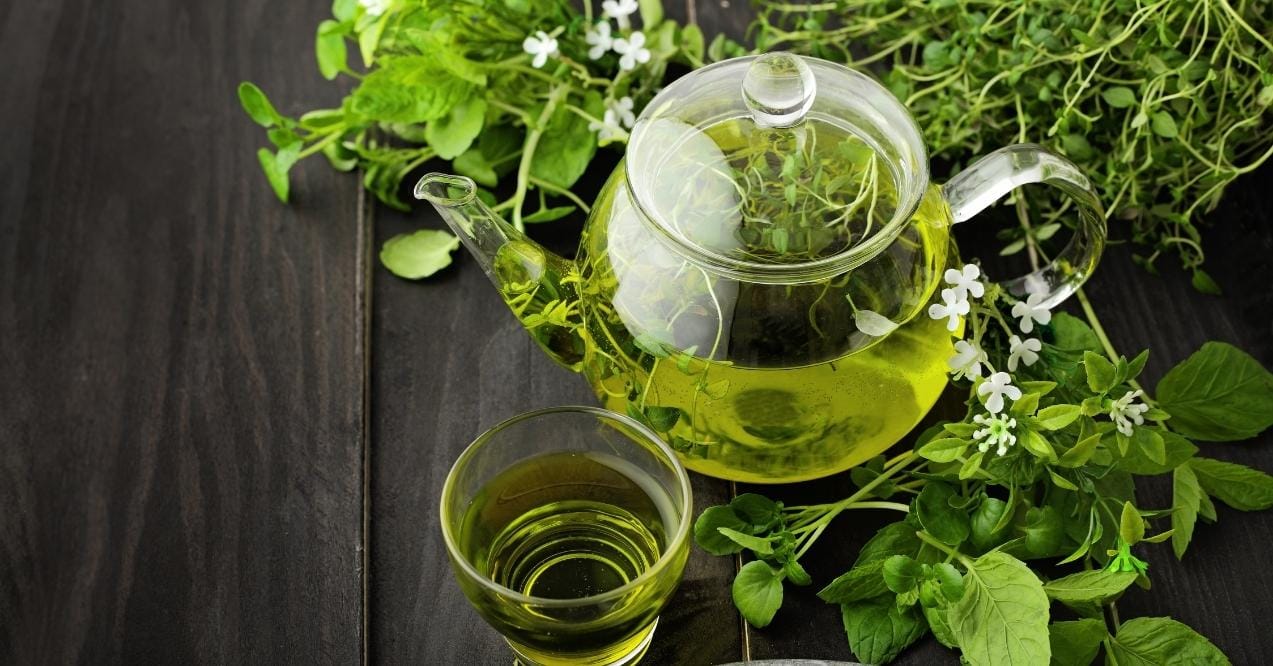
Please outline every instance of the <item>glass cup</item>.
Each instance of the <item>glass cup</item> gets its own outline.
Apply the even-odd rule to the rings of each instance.
[[[630,418],[601,409],[581,406],[545,409],[512,417],[481,435],[461,454],[448,475],[442,493],[440,515],[448,555],[463,592],[484,619],[504,637],[521,663],[531,666],[566,664],[636,664],[650,644],[659,614],[678,585],[688,555],[692,502],[689,478],[673,451],[652,432]]]

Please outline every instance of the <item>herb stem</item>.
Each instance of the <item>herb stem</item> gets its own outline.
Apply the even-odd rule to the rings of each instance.
[[[571,191],[560,187],[547,181],[531,176],[530,183],[541,189],[558,195],[567,197],[586,214],[591,212],[591,207]]]
[[[934,538],[925,531],[920,530],[915,533],[920,540],[953,558],[957,559],[962,563],[967,564],[967,559],[956,550]]]
[[[515,228],[520,231],[524,231],[524,224],[522,218],[522,209],[525,197],[530,181],[530,170],[536,148],[546,126],[559,104],[566,97],[571,87],[567,85],[557,85],[552,90],[546,103],[533,127],[529,127],[517,175],[517,187],[513,199],[513,223]]]

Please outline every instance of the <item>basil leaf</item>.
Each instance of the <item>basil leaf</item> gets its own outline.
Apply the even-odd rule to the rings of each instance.
[[[1222,652],[1207,639],[1180,622],[1164,617],[1142,617],[1129,620],[1121,625],[1117,634],[1110,643],[1110,658],[1120,666],[1194,666],[1229,665],[1229,661]]]
[[[1004,542],[1010,534],[1007,525],[999,526],[1004,514],[1008,507],[1007,503],[993,497],[984,497],[974,511],[970,521],[971,543],[977,550],[983,552]]]
[[[1234,508],[1244,511],[1264,510],[1273,507],[1273,477],[1263,472],[1238,464],[1203,458],[1194,458],[1189,463],[1196,475],[1200,485],[1207,493]]]
[[[953,634],[969,663],[989,666],[1048,663],[1051,653],[1048,632],[1049,606],[1043,585],[1023,562],[997,550],[968,563],[963,597],[951,607],[947,617]]]
[[[762,561],[757,560],[748,563],[741,568],[734,580],[731,590],[733,601],[745,619],[756,628],[763,628],[770,623],[782,603],[783,597],[783,572]]]
[[[352,94],[351,109],[355,114],[387,123],[422,123],[443,117],[455,106],[472,95],[474,85],[437,66],[433,59],[426,55],[401,55],[382,60],[380,68],[370,72]]]
[[[485,99],[475,95],[453,106],[445,116],[428,122],[425,128],[425,140],[436,151],[438,156],[444,159],[454,159],[469,149],[482,130],[487,106]]]
[[[1096,619],[1088,618],[1074,621],[1055,622],[1049,626],[1049,639],[1052,651],[1051,664],[1055,666],[1087,666],[1093,662],[1102,642],[1108,634],[1104,623]]]
[[[1201,441],[1233,441],[1251,438],[1273,424],[1273,375],[1250,356],[1229,344],[1218,342],[1207,342],[1195,353],[1167,373],[1157,385],[1157,396],[1160,406],[1171,415],[1171,428],[1186,436]]]
[[[969,536],[969,517],[965,511],[951,506],[949,500],[956,495],[956,491],[948,484],[937,481],[930,481],[924,487],[915,501],[916,512],[920,523],[927,532],[942,542],[952,546],[957,546]]]
[[[1116,598],[1136,580],[1137,574],[1133,572],[1124,572],[1101,569],[1080,572],[1054,580],[1044,584],[1044,590],[1049,598],[1063,603],[1102,602]]]
[[[585,171],[597,148],[596,134],[588,129],[588,121],[579,115],[571,112],[562,106],[556,109],[539,139],[530,167],[531,175],[564,189],[570,188]]]
[[[873,600],[842,605],[841,610],[843,623],[850,647],[855,657],[864,664],[882,664],[891,661],[907,647],[923,635],[927,625],[919,609],[915,607],[901,609],[887,597],[880,597]]]
[[[750,526],[740,518],[730,506],[712,506],[702,512],[696,521],[694,527],[694,538],[696,543],[707,552],[716,555],[725,555],[740,552],[744,547],[720,532],[720,528],[727,528],[739,531],[747,530]]]
[[[448,232],[427,229],[393,237],[384,244],[379,255],[381,261],[391,272],[400,277],[408,279],[416,279],[429,276],[451,264],[451,253],[459,247],[460,240]]]
[[[1172,534],[1171,539],[1173,551],[1178,559],[1181,559],[1192,537],[1198,516],[1203,492],[1191,465],[1185,464],[1177,467],[1173,472],[1173,495],[1171,520]]]
[[[918,455],[933,462],[942,463],[952,462],[958,459],[969,446],[969,442],[965,439],[955,437],[953,438],[943,438],[935,439],[926,443],[917,450]]]

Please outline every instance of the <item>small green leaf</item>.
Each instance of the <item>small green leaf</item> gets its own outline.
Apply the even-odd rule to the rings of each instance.
[[[1053,506],[1044,506],[1042,507],[1031,507],[1026,513],[1026,520],[1024,546],[1027,553],[1033,557],[1044,557],[1054,555],[1061,545],[1064,537],[1064,522],[1061,516]]]
[[[1145,522],[1131,501],[1126,501],[1123,506],[1120,518],[1119,535],[1128,545],[1134,545],[1144,539],[1145,529]]]
[[[485,99],[479,96],[474,96],[453,106],[445,116],[428,122],[425,128],[425,138],[429,145],[436,151],[438,156],[444,159],[453,159],[458,157],[470,148],[482,130],[487,107]]]
[[[319,23],[316,36],[315,49],[316,58],[320,74],[327,80],[334,80],[339,73],[347,68],[347,53],[342,24],[338,21],[326,20]]]
[[[969,536],[970,526],[968,514],[964,510],[952,507],[950,501],[958,493],[949,485],[939,481],[929,481],[924,487],[915,501],[916,512],[920,523],[927,532],[940,541],[952,546],[957,546]]]
[[[927,626],[920,609],[913,606],[901,609],[886,596],[872,600],[841,605],[842,620],[850,648],[859,660],[867,664],[883,664],[893,660],[903,650],[921,637]]]
[[[1172,415],[1172,428],[1187,437],[1202,441],[1232,441],[1252,438],[1273,424],[1273,375],[1250,356],[1228,343],[1208,342],[1199,350],[1167,373],[1157,385],[1157,396],[1161,407]]]
[[[652,30],[662,22],[663,18],[663,9],[661,0],[638,0],[639,11],[642,21],[643,28],[648,32]]]
[[[1261,471],[1238,464],[1198,457],[1189,461],[1189,465],[1195,474],[1202,489],[1215,498],[1238,510],[1247,511],[1265,510],[1273,506],[1273,477]]]
[[[803,567],[796,559],[788,558],[783,561],[783,570],[786,576],[786,579],[799,586],[806,586],[812,584],[812,578]]]
[[[1191,281],[1194,288],[1201,293],[1218,296],[1222,295],[1222,291],[1219,285],[1212,279],[1210,275],[1200,268],[1194,268]]]
[[[1119,456],[1115,463],[1120,469],[1138,475],[1155,475],[1167,473],[1196,454],[1199,449],[1186,439],[1167,430],[1155,431],[1162,441],[1164,448],[1164,458],[1162,462],[1151,460],[1141,446],[1130,446],[1125,456]],[[1143,426],[1135,428],[1137,431],[1148,428]]]
[[[1061,349],[1072,351],[1090,351],[1099,352],[1102,347],[1099,339],[1089,325],[1081,319],[1063,312],[1054,313],[1050,326],[1054,338],[1053,345]]]
[[[903,594],[914,590],[918,585],[923,574],[922,565],[907,555],[893,555],[883,562],[882,575],[889,590],[897,594]]]
[[[1005,542],[1010,532],[1006,525],[1001,525],[1002,519],[1008,507],[1007,503],[993,497],[984,497],[972,514],[970,524],[971,542],[976,549],[983,552]]]
[[[769,539],[749,535],[727,527],[717,527],[718,531],[727,538],[745,548],[754,552],[758,555],[769,555],[774,553],[772,545]]]
[[[583,174],[596,151],[596,134],[589,129],[587,120],[561,106],[556,110],[541,135],[531,163],[531,175],[562,188],[570,188]]]
[[[1135,94],[1130,88],[1123,86],[1112,86],[1103,89],[1101,94],[1106,103],[1115,108],[1125,108],[1130,107],[1136,104],[1137,98]]]
[[[383,265],[397,276],[408,279],[417,279],[427,277],[451,264],[451,253],[460,246],[459,239],[448,232],[424,229],[410,234],[398,235],[387,241],[382,248],[379,256]]]
[[[1164,110],[1159,110],[1152,114],[1150,121],[1151,130],[1156,134],[1165,138],[1176,138],[1178,135],[1178,128],[1174,119],[1168,111]]]
[[[523,217],[523,223],[540,223],[554,221],[573,213],[577,208],[573,205],[567,205],[558,207],[544,208],[531,215]]]
[[[1066,134],[1062,137],[1062,147],[1066,155],[1077,161],[1085,161],[1091,158],[1092,154],[1092,149],[1087,139],[1082,135],[1070,133]]]
[[[752,625],[761,629],[770,623],[783,601],[783,571],[772,567],[763,561],[756,560],[748,563],[741,568],[735,578],[731,590],[733,601],[745,619]]]
[[[725,555],[740,552],[743,547],[735,541],[720,532],[720,528],[728,528],[741,531],[750,528],[729,506],[712,506],[702,512],[696,521],[694,527],[694,534],[695,542],[706,551],[714,555]]]
[[[1084,571],[1060,578],[1044,584],[1044,590],[1049,598],[1064,603],[1078,603],[1087,602],[1104,603],[1109,600],[1118,598],[1137,578],[1137,574],[1133,572],[1110,571],[1103,569]]]
[[[470,148],[453,160],[452,165],[458,174],[469,177],[479,184],[488,187],[495,187],[498,182],[498,175],[485,157],[482,151],[476,148]],[[523,221],[528,221],[525,217]]]
[[[883,527],[864,545],[851,569],[838,577],[817,593],[819,597],[829,603],[845,604],[870,599],[889,592],[882,575],[883,564],[891,555],[903,555],[914,556],[918,553],[921,543],[917,537],[915,528],[904,522],[894,522]]]
[[[1049,638],[1052,652],[1051,659],[1052,666],[1089,666],[1095,659],[1102,642],[1108,636],[1104,621],[1090,618],[1071,621],[1055,622],[1049,626]]]
[[[258,161],[272,189],[279,200],[285,203],[288,201],[290,184],[288,173],[292,165],[296,162],[300,147],[300,143],[294,143],[279,149],[276,154],[264,148],[258,149]]]
[[[944,463],[952,462],[960,457],[969,446],[969,442],[960,438],[942,438],[930,441],[922,446],[917,452],[920,456],[933,462]]]
[[[1081,408],[1077,405],[1059,404],[1040,409],[1034,418],[1035,423],[1044,428],[1053,431],[1063,429],[1078,419],[1081,414]]]
[[[973,664],[992,666],[1009,666],[1015,664],[1047,664],[1051,654],[1048,632],[1049,604],[1041,582],[1024,563],[1000,551],[993,551],[970,563],[965,578],[965,591],[963,597],[951,607],[947,617],[952,632],[965,657]]]
[[[671,430],[680,418],[682,413],[680,409],[675,407],[671,407],[648,405],[643,409],[646,421],[656,432],[663,433]]]
[[[1087,382],[1091,392],[1100,394],[1107,392],[1114,386],[1115,374],[1116,370],[1114,365],[1102,355],[1091,351],[1085,351],[1083,357],[1083,364],[1086,370]]]
[[[1077,441],[1074,447],[1073,447],[1061,455],[1058,464],[1064,467],[1071,468],[1081,467],[1087,463],[1095,452],[1101,438],[1101,433],[1094,433]]]
[[[769,498],[756,493],[744,493],[735,497],[729,505],[734,512],[747,523],[753,527],[755,531],[768,529],[781,520],[781,506]]]
[[[1120,626],[1117,634],[1109,644],[1111,662],[1119,665],[1172,666],[1227,666],[1231,663],[1220,650],[1204,637],[1180,622],[1164,617],[1138,617],[1125,622]]]
[[[1047,462],[1054,462],[1058,459],[1054,449],[1048,440],[1037,432],[1032,430],[1022,430],[1017,441],[1020,445],[1037,457]]]
[[[263,127],[269,128],[280,122],[281,117],[261,89],[251,82],[241,82],[238,88],[238,96],[242,107],[252,120]]]

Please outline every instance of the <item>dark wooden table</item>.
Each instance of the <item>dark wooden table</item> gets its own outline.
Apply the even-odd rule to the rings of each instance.
[[[375,263],[373,250],[393,234],[440,223],[427,209],[403,216],[369,204],[357,181],[314,161],[295,172],[293,206],[275,202],[254,160],[264,136],[238,109],[233,90],[240,80],[258,81],[288,113],[338,101],[343,90],[318,78],[312,56],[312,33],[329,2],[185,2],[48,0],[0,6],[0,39],[7,64],[0,70],[0,510],[0,664],[339,663],[508,664],[509,652],[464,601],[446,565],[434,508],[448,465],[477,433],[511,414],[538,406],[593,402],[586,385],[541,356],[469,258],[422,284],[395,279]],[[1272,169],[1249,175],[1211,217],[1209,269],[1228,294],[1222,298],[1199,296],[1177,270],[1154,278],[1133,267],[1126,246],[1111,249],[1089,290],[1117,346],[1130,352],[1151,346],[1150,380],[1209,339],[1227,340],[1273,366]],[[1165,546],[1152,550],[1154,592],[1132,591],[1122,605],[1125,615],[1174,615],[1210,638],[1240,664],[1273,663],[1273,578],[1266,573],[1273,548],[1273,512],[1245,515],[1221,507],[1219,525],[1201,527],[1184,563],[1176,563]],[[837,612],[805,590],[791,592],[779,618],[766,631],[747,630],[729,602],[729,580],[737,562],[695,552],[656,638],[649,663],[707,664],[766,657],[849,658]],[[809,571],[821,582],[841,572],[874,528],[871,518],[843,517],[810,555]],[[1257,442],[1206,447],[1209,455],[1273,470],[1273,436]],[[719,0],[700,0],[696,14],[706,33],[741,30],[749,17]],[[951,654],[929,639],[902,655],[904,664],[954,663]],[[695,477],[697,506],[725,501],[735,489],[725,482]],[[787,496],[833,496],[844,491],[842,478],[782,490]],[[565,223],[548,240],[566,250],[579,226]],[[1153,486],[1149,505],[1166,505],[1170,489]]]

